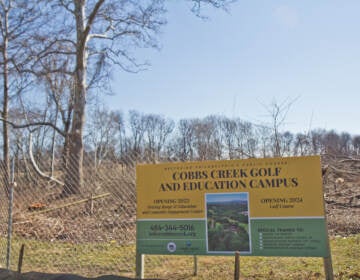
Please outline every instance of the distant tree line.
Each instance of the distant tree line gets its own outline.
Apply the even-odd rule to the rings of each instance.
[[[93,117],[88,126],[88,137],[85,137],[86,151],[93,153],[98,162],[105,160],[119,160],[131,158],[152,162],[175,160],[188,161],[201,160],[240,159],[255,157],[274,157],[316,155],[326,154],[352,156],[360,154],[360,136],[353,136],[346,132],[339,133],[334,130],[314,129],[305,133],[300,132],[296,133],[286,131],[278,132],[271,126],[255,124],[241,119],[215,115],[199,118],[182,119],[176,122],[173,120],[157,114],[144,114],[137,111],[129,111],[126,118],[122,114],[105,110],[99,110],[94,114],[89,114]]]
[[[287,131],[277,132],[276,138],[273,126],[268,126],[256,124],[240,119],[214,115],[201,118],[182,119],[176,122],[169,118],[156,114],[146,114],[132,110],[125,115],[118,111],[112,111],[103,106],[92,106],[90,111],[85,131],[85,152],[92,165],[96,167],[100,166],[105,162],[120,162],[124,164],[134,164],[138,161],[154,162],[173,161],[217,160],[224,159],[240,159],[256,157],[273,157],[319,155],[325,154],[351,156],[360,154],[360,136],[353,136],[346,132],[339,133],[334,130],[314,129],[304,133],[295,133]],[[42,158],[49,160],[52,156],[58,158],[64,153],[63,138],[55,135],[53,130],[45,126],[32,132],[32,151],[37,161],[45,163]],[[26,156],[29,146],[29,133],[19,133],[14,129],[13,140],[13,154],[17,157]],[[44,117],[43,113],[33,117]]]

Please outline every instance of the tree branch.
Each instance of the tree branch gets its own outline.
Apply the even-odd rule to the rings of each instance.
[[[106,0],[99,0],[96,4],[91,13],[89,16],[84,32],[84,37],[82,38],[87,38],[89,34],[93,23],[100,8],[105,1]]]
[[[29,155],[31,163],[37,174],[42,177],[55,182],[58,184],[60,184],[62,187],[64,184],[64,183],[55,178],[51,176],[47,175],[40,170],[35,161],[32,151],[32,134],[30,131],[29,138]]]
[[[23,124],[19,125],[12,122],[4,119],[1,117],[0,116],[0,121],[5,122],[11,125],[14,129],[18,129],[34,127],[43,126],[48,126],[52,128],[62,136],[65,137],[65,133],[60,129],[53,124],[49,122],[36,122],[25,124]]]

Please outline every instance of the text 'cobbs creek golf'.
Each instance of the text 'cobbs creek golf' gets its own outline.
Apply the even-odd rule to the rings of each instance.
[[[219,169],[195,171],[177,171],[172,173],[171,176],[172,181],[161,183],[159,189],[160,192],[169,191],[196,191],[219,190],[224,190],[228,189],[231,190],[253,188],[251,189],[257,188],[261,189],[268,188],[293,187],[299,186],[298,178],[294,177],[282,177],[281,175],[282,167],[269,167],[267,168],[235,169]]]

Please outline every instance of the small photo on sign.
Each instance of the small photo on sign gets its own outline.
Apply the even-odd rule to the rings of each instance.
[[[231,253],[238,251],[245,253],[250,253],[249,214],[249,196],[247,192],[240,192],[236,193],[211,193],[205,194],[207,222],[207,252]]]

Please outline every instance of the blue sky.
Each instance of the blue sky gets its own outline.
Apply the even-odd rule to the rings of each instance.
[[[247,192],[245,193],[222,193],[210,194],[206,194],[206,200],[208,203],[211,202],[220,202],[239,201],[248,201],[248,194]]]
[[[239,118],[259,124],[271,124],[271,118],[267,111],[273,102],[293,101],[282,129],[294,132],[305,132],[314,128],[334,129],[338,132],[346,131],[354,135],[360,134],[360,45],[360,1],[305,0],[293,1],[245,0],[231,5],[229,13],[214,9],[207,9],[205,13],[209,19],[205,20],[199,19],[190,12],[191,4],[185,1],[169,1],[167,18],[168,22],[159,38],[162,47],[160,51],[150,49],[136,51],[139,60],[150,60],[151,66],[148,70],[135,74],[127,73],[120,70],[113,71],[112,89],[116,95],[105,98],[110,109],[126,112],[133,109],[143,113],[154,113],[177,120],[184,118],[201,118],[213,114]]]

